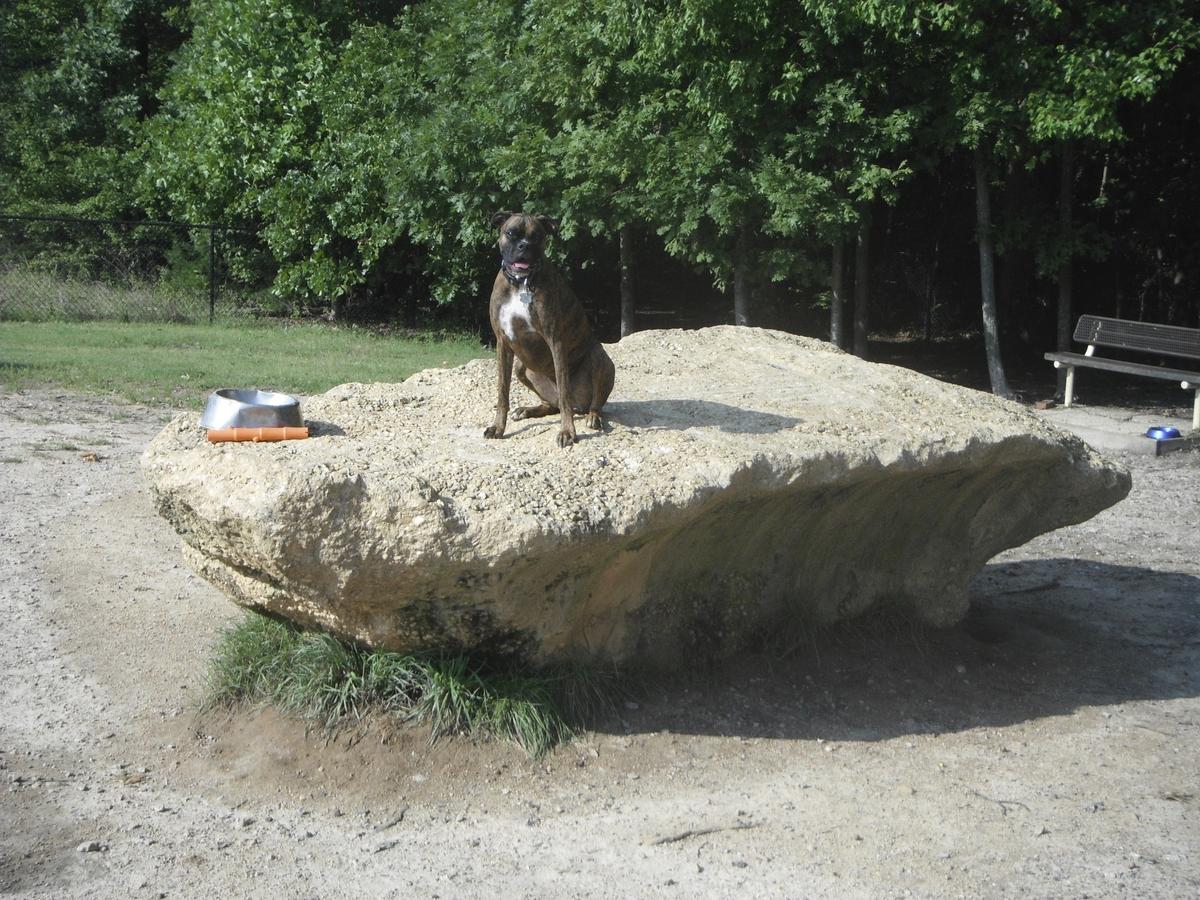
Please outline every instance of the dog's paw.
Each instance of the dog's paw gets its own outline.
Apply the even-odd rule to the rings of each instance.
[[[576,434],[572,431],[565,428],[559,431],[557,441],[560,448],[566,448],[571,446],[576,440]]]
[[[504,432],[504,428],[498,428],[494,425],[487,427],[482,435],[488,439],[498,439],[503,437]]]
[[[585,426],[593,430],[602,430],[603,426],[602,420],[599,412],[593,411],[587,414],[584,419]]]
[[[531,407],[517,407],[510,412],[509,417],[515,421],[519,421],[529,417],[531,411]]]

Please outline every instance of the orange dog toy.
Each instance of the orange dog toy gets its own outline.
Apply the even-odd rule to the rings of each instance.
[[[226,428],[208,429],[207,434],[209,442],[268,442],[308,438],[310,430],[306,427],[273,427],[251,428],[237,427],[239,428]]]

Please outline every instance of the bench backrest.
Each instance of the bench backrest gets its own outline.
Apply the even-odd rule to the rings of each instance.
[[[1080,317],[1074,335],[1075,341],[1088,344],[1193,358],[1200,358],[1200,329],[1190,328],[1085,315]]]

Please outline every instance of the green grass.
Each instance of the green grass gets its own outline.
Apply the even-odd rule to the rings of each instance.
[[[209,302],[207,293],[200,284],[174,285],[162,280],[120,285],[42,270],[33,265],[10,262],[0,265],[0,320],[35,321],[205,322],[209,320]]]
[[[617,682],[585,669],[563,668],[534,672],[484,667],[461,655],[405,654],[359,648],[322,633],[302,631],[287,623],[251,613],[223,633],[209,668],[207,706],[234,707],[245,704],[271,704],[282,712],[315,721],[330,729],[374,711],[430,724],[433,739],[452,734],[496,737],[513,741],[535,758],[570,740],[579,725],[612,711]]]
[[[189,325],[132,323],[0,322],[0,385],[11,388],[50,385],[89,393],[112,394],[135,402],[197,408],[212,390],[222,387],[254,387],[304,395],[318,393],[343,382],[397,382],[424,368],[455,366],[487,353],[475,338],[463,335],[381,334],[357,328],[310,324],[235,324]]]

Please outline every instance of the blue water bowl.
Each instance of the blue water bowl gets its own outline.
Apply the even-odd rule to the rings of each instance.
[[[1179,438],[1181,433],[1178,428],[1171,426],[1152,426],[1145,432],[1146,436],[1156,440],[1163,440]]]

